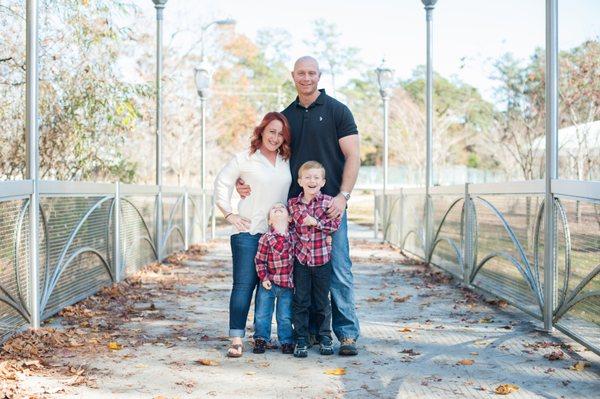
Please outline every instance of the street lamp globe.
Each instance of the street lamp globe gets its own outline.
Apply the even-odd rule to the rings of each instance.
[[[237,20],[229,18],[228,19],[224,19],[215,21],[212,23],[223,26],[224,25],[235,25]]]
[[[207,67],[202,65],[194,69],[194,77],[197,91],[199,96],[202,98],[206,97],[207,91],[210,85],[210,81],[211,77]]]
[[[385,60],[382,60],[381,65],[376,69],[377,79],[380,91],[381,97],[384,99],[388,99],[393,85],[393,70],[389,68],[385,65]]]

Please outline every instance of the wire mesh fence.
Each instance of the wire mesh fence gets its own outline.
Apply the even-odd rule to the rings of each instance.
[[[544,187],[541,181],[526,182],[438,187],[433,187],[428,198],[424,188],[410,188],[388,193],[385,199],[380,192],[375,197],[376,214],[380,215],[385,240],[447,271],[465,283],[503,299],[538,319],[543,320],[545,306],[552,307],[552,322],[554,326],[600,354],[600,182],[556,181],[554,195],[555,239],[552,249],[556,255],[554,264],[548,266],[544,260],[545,244],[545,218]],[[552,267],[553,281],[545,281],[545,267]],[[544,298],[546,284],[554,294],[552,298]]]
[[[210,218],[200,212],[212,212],[212,193],[193,192],[208,203],[206,207],[190,206],[186,188],[165,188],[163,198],[163,224],[161,232],[156,232],[156,217],[158,186],[144,186],[62,182],[40,182],[38,249],[32,252],[30,247],[29,208],[29,196],[33,194],[33,186],[26,181],[18,182],[0,182],[0,342],[32,323],[30,282],[33,275],[38,275],[38,298],[41,320],[47,319],[66,307],[93,294],[103,287],[130,275],[148,263],[157,260],[158,248],[162,248],[163,257],[184,249],[187,244],[201,241],[205,238],[189,227],[205,231]],[[39,260],[36,273],[32,269],[31,256],[37,256]],[[186,218],[193,223],[186,223]]]

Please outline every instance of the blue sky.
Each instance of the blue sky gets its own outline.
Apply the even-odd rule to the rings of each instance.
[[[258,29],[270,28],[284,28],[294,36],[290,48],[293,58],[311,52],[302,42],[311,36],[311,21],[321,17],[337,25],[342,34],[342,45],[357,47],[364,63],[376,67],[384,55],[399,78],[407,78],[416,66],[425,62],[425,13],[420,0],[307,0],[300,1],[280,0],[250,1],[246,0],[170,0],[165,11],[165,29],[167,33],[183,27],[197,31],[202,24],[215,19],[229,17],[237,20],[236,30],[254,38]],[[509,51],[521,58],[527,58],[536,47],[544,47],[545,0],[439,0],[434,13],[434,68],[445,76],[455,76],[481,89],[486,97],[490,98],[493,83],[490,78],[492,60]],[[570,48],[587,39],[600,37],[600,0],[559,0],[559,44],[561,48]],[[328,87],[328,79],[324,76],[322,86]],[[183,34],[181,40],[186,40]]]

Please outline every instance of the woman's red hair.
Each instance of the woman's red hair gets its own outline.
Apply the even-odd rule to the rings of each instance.
[[[282,113],[276,112],[268,112],[263,118],[260,124],[254,129],[250,146],[250,154],[254,153],[262,146],[262,135],[267,125],[274,120],[279,120],[283,126],[282,130],[283,142],[279,148],[279,153],[284,160],[289,160],[291,153],[291,136],[289,124],[287,118]]]

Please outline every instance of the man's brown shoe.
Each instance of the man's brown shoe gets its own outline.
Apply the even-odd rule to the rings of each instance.
[[[341,356],[354,356],[358,354],[358,352],[356,346],[356,342],[354,339],[350,338],[345,338],[341,340],[341,344],[338,353]]]

